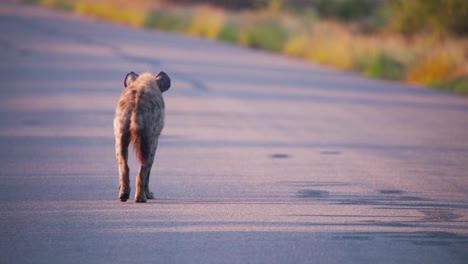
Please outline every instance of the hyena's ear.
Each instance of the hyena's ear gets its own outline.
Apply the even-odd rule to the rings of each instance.
[[[132,71],[133,72],[128,73],[125,78],[124,81],[124,86],[126,87],[128,86],[138,78],[138,74],[137,74]]]
[[[161,71],[156,77],[157,83],[159,88],[161,92],[162,93],[166,91],[170,88],[171,84],[171,81],[169,77],[165,72]]]

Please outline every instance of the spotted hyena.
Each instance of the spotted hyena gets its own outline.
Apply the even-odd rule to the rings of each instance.
[[[119,196],[120,200],[125,202],[129,198],[130,192],[129,168],[127,163],[128,157],[128,148],[130,143],[132,143],[137,157],[141,165],[140,169],[136,178],[136,185],[135,202],[146,202],[147,199],[153,199],[154,195],[149,189],[149,181],[150,173],[158,143],[158,139],[164,125],[165,108],[162,93],[168,90],[170,86],[170,79],[166,73],[162,72],[155,76],[150,73],[143,73],[139,75],[133,72],[129,72],[124,79],[124,89],[122,93],[115,112],[114,126],[116,157],[119,164],[119,174],[120,178],[119,189]]]

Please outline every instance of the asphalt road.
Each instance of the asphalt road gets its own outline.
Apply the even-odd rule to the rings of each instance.
[[[205,40],[114,25],[29,6],[21,7],[2,3],[0,7],[0,263],[445,263],[467,263],[468,252],[468,100],[461,97],[396,83],[373,80],[316,66],[292,59]],[[156,199],[144,204],[118,201],[118,173],[115,159],[112,125],[115,108],[127,71],[158,73],[162,69],[172,77],[172,88],[166,94],[166,122],[151,177]],[[133,157],[130,171],[133,185],[137,166]]]

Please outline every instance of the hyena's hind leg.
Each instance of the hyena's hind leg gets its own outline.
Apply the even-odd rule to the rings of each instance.
[[[150,191],[149,186],[149,182],[150,178],[151,170],[154,160],[157,148],[158,142],[158,140],[156,140],[154,144],[152,146],[149,159],[148,161],[149,163],[149,167],[146,179],[145,187],[144,191],[145,189],[146,198],[149,199],[154,199],[154,193]]]
[[[146,202],[147,199],[154,199],[154,194],[149,191],[149,177],[154,159],[157,146],[157,141],[148,145],[151,147],[147,149],[149,152],[147,158],[141,165],[140,169],[136,178],[136,184],[137,190],[135,194],[135,202]]]
[[[129,198],[131,190],[130,185],[129,173],[128,160],[128,148],[130,141],[130,137],[127,132],[127,134],[122,134],[116,137],[116,157],[118,161],[119,165],[119,199],[123,202],[127,201]]]
[[[146,182],[147,181],[146,176],[151,167],[148,166],[148,162],[144,162],[141,166],[136,178],[136,186],[135,201],[138,202],[143,203],[147,201],[145,190]]]

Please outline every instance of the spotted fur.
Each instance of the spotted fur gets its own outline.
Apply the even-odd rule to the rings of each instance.
[[[125,77],[124,82],[125,89],[123,90],[116,108],[114,122],[114,129],[116,153],[116,157],[119,164],[119,174],[120,178],[119,189],[119,197],[121,201],[125,201],[129,198],[130,192],[130,186],[128,160],[128,147],[132,143],[136,155],[141,165],[141,166],[136,178],[136,185],[135,202],[146,202],[147,199],[153,199],[154,195],[149,189],[149,178],[157,147],[159,137],[164,126],[165,108],[162,92],[168,90],[170,86],[170,79],[163,71],[156,76],[149,73],[144,73],[140,75],[132,72]]]

